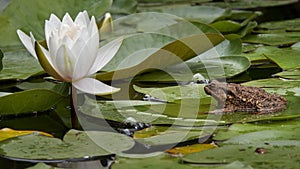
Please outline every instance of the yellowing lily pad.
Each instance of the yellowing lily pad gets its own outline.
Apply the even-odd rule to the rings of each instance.
[[[0,130],[0,141],[1,141],[12,138],[21,136],[26,135],[27,135],[35,133],[47,136],[49,137],[53,137],[52,135],[44,132],[39,131],[25,130],[15,130],[8,128],[4,128]]]
[[[192,145],[185,146],[179,147],[175,147],[171,149],[166,151],[167,153],[180,155],[184,155],[193,153],[202,151],[210,149],[217,147],[216,146],[212,144],[194,144]]]

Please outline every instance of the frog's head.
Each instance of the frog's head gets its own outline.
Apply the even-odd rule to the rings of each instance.
[[[226,98],[226,86],[227,84],[223,82],[220,82],[216,80],[213,80],[213,81],[205,86],[204,89],[207,94],[212,96],[217,100],[218,100],[219,104],[221,102],[225,102]]]

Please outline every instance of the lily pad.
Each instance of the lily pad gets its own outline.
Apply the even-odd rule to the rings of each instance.
[[[260,7],[271,7],[285,5],[295,3],[298,1],[296,0],[275,0],[277,1],[271,0],[241,0],[237,1],[229,1],[222,2],[208,3],[208,4],[216,6],[231,8],[236,9],[248,9]]]
[[[287,79],[300,80],[300,70],[298,69],[291,69],[289,70],[280,72],[275,74],[274,76],[279,77],[285,78]]]
[[[2,60],[3,58],[3,54],[1,50],[0,51],[0,73],[3,68]]]
[[[140,143],[147,145],[156,146],[163,145],[167,145],[171,146],[169,148],[178,144],[179,143],[197,139],[206,138],[210,136],[208,133],[205,133],[205,130],[192,129],[188,128],[187,129],[176,127],[162,127],[156,126],[158,127],[153,127],[142,130],[135,133],[134,136],[135,140]]]
[[[90,131],[86,132],[82,131],[70,130],[64,137],[63,141],[56,138],[52,138],[44,136],[37,134],[26,135],[11,139],[0,142],[0,146],[1,148],[0,153],[3,157],[16,160],[24,161],[47,162],[54,162],[73,161],[77,159],[86,160],[97,157],[99,158],[101,157],[110,155],[114,153],[119,153],[128,149],[132,147],[134,143],[132,139],[124,135],[115,133],[108,132]],[[114,145],[113,152],[111,147],[100,147],[104,144],[100,144],[101,140]],[[94,140],[96,138],[99,140]]]
[[[218,58],[217,57],[213,57],[206,59],[201,59],[196,62],[191,62],[198,60],[198,57],[192,59],[192,61],[188,61],[179,65],[171,66],[161,70],[157,70],[152,72],[146,73],[136,77],[134,80],[140,82],[152,82],[150,81],[159,82],[189,82],[193,81],[195,74],[200,73],[204,78],[209,79],[215,79],[220,78],[231,77],[239,74],[247,70],[250,66],[250,61],[245,56],[226,56]],[[185,70],[187,65],[189,69]]]
[[[263,29],[273,30],[277,30],[294,31],[300,31],[300,18],[296,18],[296,19],[280,21],[266,22],[259,24],[258,28]]]
[[[1,115],[13,115],[23,113],[29,113],[39,111],[44,111],[49,109],[54,105],[64,98],[64,96],[53,91],[44,89],[33,89],[35,90],[30,90],[19,92],[18,92],[8,95],[0,97],[0,104],[2,105],[0,108]]]
[[[138,74],[155,69],[161,69],[169,65],[180,63],[184,60],[187,60],[211,48],[215,45],[219,43],[225,39],[219,34],[200,34],[176,40],[170,37],[164,35],[149,33],[151,34],[139,34],[131,36],[125,38],[123,44],[115,56],[102,70],[107,72],[97,74],[97,78],[101,80],[110,80],[113,78],[114,80],[136,76]]]
[[[192,100],[186,99],[183,104],[168,104],[159,102],[139,101],[139,102],[127,100],[121,101],[121,102],[126,103],[131,106],[121,105],[119,101],[96,102],[87,98],[85,102],[80,108],[81,112],[91,117],[90,123],[97,123],[97,119],[104,119],[119,122],[123,122],[129,117],[134,119],[138,122],[141,122],[153,124],[175,125],[184,126],[197,126],[210,125],[214,126],[220,124],[224,124],[224,122],[218,121],[215,119],[210,118],[206,119],[206,115],[200,119],[196,119],[198,112],[199,107],[195,107],[195,104],[198,104],[199,106],[199,100]],[[196,103],[194,104],[190,104],[194,102]]]
[[[189,145],[180,147],[175,147],[167,151],[169,154],[184,155],[193,153],[202,151],[210,149],[217,147],[216,146],[212,144],[191,144],[193,145]]]
[[[261,47],[260,52],[262,52],[264,55],[265,56],[274,62],[280,67],[285,70],[289,69],[300,68],[300,57],[298,54],[300,51],[300,49],[296,48],[281,48],[281,49],[274,47]]]
[[[130,14],[136,12],[137,6],[137,1],[135,0],[114,0],[110,9],[109,10],[110,13],[115,14]]]
[[[53,137],[53,136],[47,133],[39,131],[22,130],[15,130],[8,128],[4,128],[0,130],[0,142],[4,140],[12,138],[21,136],[26,135],[32,134],[34,133],[38,133],[42,135],[48,136],[49,137]]]
[[[216,20],[230,16],[230,10],[223,9],[218,7],[208,6],[200,6],[180,5],[168,5],[166,6],[153,7],[149,8],[150,7],[144,8],[139,8],[140,11],[145,12],[152,11],[171,14],[184,18],[188,20],[197,20],[206,23],[211,23]]]
[[[278,34],[280,33],[274,34],[263,34],[249,35],[245,36],[242,40],[247,43],[263,44],[267,45],[278,46],[291,45],[300,41],[300,33],[296,32],[291,32],[289,33],[284,33]]]
[[[0,81],[9,80],[26,79],[33,75],[43,72],[42,68],[36,59],[30,55],[27,51],[23,50],[15,50],[17,51],[6,52],[4,53],[3,64],[3,69],[0,74]]]
[[[21,29],[27,33],[33,31],[35,37],[39,40],[44,40],[44,28],[43,30],[44,21],[49,18],[50,14],[54,12],[57,16],[61,17],[67,12],[69,12],[71,16],[76,16],[78,12],[82,11],[84,9],[88,11],[90,15],[94,15],[97,17],[101,16],[111,5],[111,0],[95,0],[89,1],[79,2],[75,0],[65,0],[67,1],[54,0],[50,1],[46,0],[30,0],[26,1],[18,0],[13,0],[2,12],[0,18],[0,40],[1,38],[0,46],[2,47],[6,46],[21,45],[20,41],[17,36],[16,31],[17,29]]]
[[[230,163],[235,161],[239,161],[245,164],[251,165],[253,167],[257,168],[261,168],[262,164],[267,168],[283,168],[287,166],[292,167],[290,168],[295,168],[299,167],[299,161],[300,141],[284,140],[277,141],[271,141],[266,144],[263,142],[259,142],[250,144],[234,145],[225,145],[219,148],[212,149],[196,153],[189,154],[182,158],[186,162],[190,163],[205,164],[209,164],[216,163],[223,164]],[[258,148],[267,151],[264,153],[259,153]]]
[[[293,137],[296,135],[290,133],[290,131],[295,131],[299,129],[300,123],[296,120],[291,120],[289,121],[277,122],[257,124],[248,123],[240,124],[233,124],[229,127],[226,129],[219,130],[216,134],[213,139],[216,140],[222,141],[223,140],[227,140],[231,138],[237,137],[237,136],[253,132],[264,131],[268,131],[275,130],[276,132],[281,131],[283,135],[284,133],[282,132],[287,132],[292,135],[289,135]],[[272,137],[275,135],[273,134],[269,135],[265,135],[268,137],[268,136]],[[252,137],[248,137],[248,141],[252,139]],[[258,135],[256,138],[260,138]]]
[[[141,88],[137,86],[134,86],[134,89],[139,92],[145,94],[147,94],[158,99],[170,102],[174,102],[177,100],[188,99],[199,99],[207,97],[210,97],[205,93],[204,88],[205,84],[193,84],[189,85],[181,86],[176,86],[160,88]]]

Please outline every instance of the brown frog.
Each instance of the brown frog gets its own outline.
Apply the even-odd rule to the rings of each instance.
[[[287,100],[282,96],[277,94],[273,94],[267,93],[263,88],[255,87],[243,86],[239,84],[221,82],[214,80],[205,86],[204,89],[206,93],[214,97],[218,102],[218,109],[210,112],[211,113],[227,113],[239,111],[240,112],[248,112],[261,114],[268,113],[272,113],[282,111],[286,109]]]

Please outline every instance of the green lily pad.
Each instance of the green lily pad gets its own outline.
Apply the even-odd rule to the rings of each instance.
[[[200,34],[191,36],[176,40],[171,37],[165,36],[165,35],[149,33],[150,34],[139,34],[131,36],[125,38],[123,44],[115,56],[102,70],[107,72],[97,74],[97,79],[104,80],[119,79],[136,76],[138,74],[155,69],[161,69],[169,65],[176,64],[193,57],[211,48],[215,45],[219,43],[224,40],[223,36],[219,34]]]
[[[285,78],[287,79],[300,80],[300,70],[298,69],[290,69],[292,70],[283,71],[275,74],[274,76]]]
[[[1,50],[0,48],[0,73],[3,68],[2,60],[3,58],[3,54]]]
[[[159,99],[162,100],[170,102],[174,102],[177,100],[188,99],[199,99],[209,97],[205,92],[204,89],[205,84],[192,84],[190,85],[180,86],[176,86],[160,88],[143,88],[136,86],[134,86],[134,89],[139,92],[145,94],[147,94],[154,97]]]
[[[13,115],[23,113],[27,113],[39,111],[44,111],[49,109],[58,102],[62,99],[64,98],[64,96],[60,94],[50,90],[42,89],[32,89],[34,90],[30,90],[19,92],[18,92],[0,97],[0,104],[2,105],[0,108],[1,115]]]
[[[193,129],[187,129],[176,127],[164,127],[157,126],[149,128],[136,132],[134,136],[136,141],[143,144],[148,145],[154,146],[163,145],[168,145],[173,146],[178,144],[179,143],[197,139],[205,138],[209,137],[209,133],[205,133],[205,130]],[[138,137],[139,135],[141,136],[142,134],[142,137]],[[171,148],[173,147],[169,147],[167,148]]]
[[[300,81],[298,80],[285,80],[278,78],[270,78],[266,79],[263,79],[255,80],[243,83],[243,85],[250,86],[254,86],[263,88],[267,89],[270,88],[286,88],[286,89],[290,88],[299,87]]]
[[[224,57],[216,58],[202,59],[196,62],[187,61],[187,62],[177,65],[168,67],[162,70],[164,71],[159,70],[147,73],[138,76],[133,80],[140,82],[149,82],[153,81],[158,82],[189,82],[193,81],[194,74],[199,73],[206,79],[214,79],[218,78],[231,77],[239,74],[247,70],[250,66],[250,62],[247,57],[241,56],[222,56]],[[191,60],[195,61],[199,59],[198,57]],[[188,66],[189,70],[186,70],[186,66]]]
[[[110,13],[115,14],[128,14],[135,13],[137,8],[137,1],[135,0],[114,0],[110,9],[109,10]]]
[[[228,20],[221,20],[223,21],[218,21],[211,24],[211,26],[212,26],[218,30],[223,33],[230,33],[235,32],[242,28],[242,25],[239,23],[234,21]]]
[[[248,35],[243,38],[243,42],[249,43],[262,44],[276,46],[290,45],[296,43],[300,41],[300,33],[296,32],[289,32],[291,33],[286,33],[268,34],[264,34]]]
[[[296,19],[280,21],[266,22],[262,23],[258,25],[258,28],[263,29],[273,30],[277,30],[294,31],[300,31],[300,18],[296,18]]]
[[[126,150],[130,149],[134,145],[134,141],[130,138],[124,135],[110,132],[90,131],[85,132],[83,131],[70,130],[64,137],[63,141],[59,139],[38,135],[40,134],[33,134],[19,137],[7,140],[0,142],[0,146],[1,148],[0,153],[3,157],[16,160],[25,161],[38,161],[43,162],[60,161],[71,161],[76,159],[87,160],[91,158],[107,156],[115,153],[119,153]]]
[[[4,53],[3,64],[3,69],[0,74],[0,81],[9,80],[26,79],[33,75],[43,72],[43,70],[38,61],[33,57],[26,51],[20,50],[15,50],[17,51],[6,52]]]
[[[295,3],[298,1],[296,0],[275,0],[277,1],[271,0],[240,0],[238,1],[233,1],[217,2],[209,3],[207,4],[217,6],[230,8],[235,9],[248,9],[262,7],[271,7],[285,5]]]
[[[195,166],[183,164],[179,163],[179,162],[178,158],[171,157],[163,154],[160,155],[147,157],[148,158],[126,158],[116,157],[118,158],[115,160],[119,162],[113,164],[112,167],[112,169],[121,169],[128,168],[133,169],[150,168],[154,168],[167,169],[177,167],[181,169],[195,169],[199,167],[197,166]]]
[[[95,119],[90,121],[95,122],[99,119],[104,119],[113,121],[118,122],[123,122],[129,117],[134,119],[138,122],[141,122],[153,124],[175,125],[184,126],[195,126],[212,125],[225,124],[221,121],[217,121],[217,118],[206,118],[206,114],[201,118],[196,119],[198,115],[198,107],[195,107],[195,105],[199,105],[199,100],[188,99],[184,99],[182,104],[172,104],[156,102],[144,101],[132,101],[128,100],[120,101],[115,101],[97,102],[90,99],[86,99],[85,103],[80,107],[81,112]]]
[[[264,52],[262,53],[268,58],[274,62],[280,67],[285,70],[289,69],[300,68],[300,57],[298,54],[300,51],[300,49],[296,48],[284,48],[280,49],[275,47],[261,47],[261,48],[260,52]]]
[[[259,142],[250,144],[234,145],[225,145],[219,148],[212,149],[196,153],[189,154],[182,158],[185,162],[201,164],[230,163],[235,161],[239,161],[245,164],[247,164],[255,168],[262,168],[263,165],[266,168],[283,168],[287,166],[294,168],[299,168],[299,161],[300,141],[284,140],[279,140],[277,141],[269,141],[267,145],[265,142]],[[266,151],[265,153],[257,153],[258,149],[259,148]]]
[[[109,39],[112,37],[116,37],[132,35],[138,33],[156,33],[168,36],[179,39],[197,34],[204,33],[221,33],[217,31],[217,30],[206,24],[198,21],[190,22],[184,19],[177,16],[164,13],[150,12],[136,13],[119,18],[113,21],[114,28],[114,32],[110,34],[105,34],[104,37],[102,35],[102,39]]]
[[[277,64],[280,68],[285,69],[283,70],[299,68],[300,66],[300,58],[298,54],[300,50],[297,48],[280,48],[269,46],[261,46],[263,47],[259,47],[255,50],[256,51],[243,55],[247,57],[252,61],[266,60],[266,58],[272,61]]]
[[[249,169],[252,167],[247,164],[241,163],[243,162],[236,161],[226,165],[217,165],[219,166],[213,165],[196,165],[184,163],[181,162],[179,158],[177,158],[165,155],[166,154],[161,154],[161,155],[146,157],[148,158],[127,158],[117,157],[116,161],[118,161],[112,165],[112,169],[118,169],[129,168],[130,166],[130,169],[151,168],[168,169],[172,168],[189,169]]]
[[[143,8],[139,8],[140,11],[145,12],[153,11],[158,12],[172,14],[183,18],[189,20],[197,20],[206,23],[211,23],[216,20],[230,16],[230,10],[223,9],[218,7],[206,6],[199,6],[181,5],[169,5],[165,6],[151,7]]]
[[[266,131],[268,132],[272,130],[276,132],[281,132],[281,134],[285,135],[284,132],[287,132],[287,138],[294,137],[295,139],[295,134],[297,130],[298,130],[300,125],[299,121],[295,120],[288,120],[290,121],[277,122],[257,124],[246,123],[242,124],[232,124],[229,128],[221,130],[219,130],[216,134],[213,139],[218,141],[227,140],[232,138],[236,138],[241,135],[254,132]],[[269,138],[273,139],[274,135],[275,134],[270,133],[268,133],[272,135],[264,135]],[[253,137],[249,137],[246,139],[251,140],[252,138]],[[262,138],[258,136],[254,136],[259,139],[260,138]],[[282,135],[278,135],[279,138]],[[294,131],[294,133],[290,132]]]
[[[9,4],[2,12],[0,18],[0,40],[1,38],[0,47],[6,46],[21,45],[20,41],[17,36],[16,31],[17,29],[21,29],[27,33],[33,30],[33,33],[38,40],[44,40],[44,30],[43,26],[46,19],[48,19],[51,13],[55,13],[57,16],[61,17],[67,12],[69,12],[71,16],[76,16],[80,11],[87,10],[89,14],[98,17],[102,15],[111,5],[111,0],[93,0],[89,1],[79,2],[75,0],[64,0],[66,1],[54,0],[50,1],[46,0],[30,0],[26,1],[18,0],[12,0]]]

